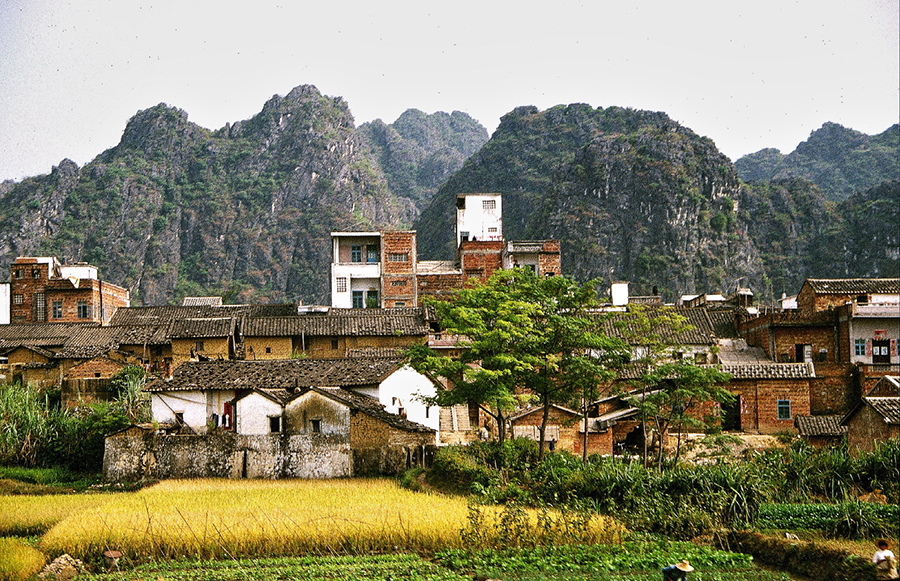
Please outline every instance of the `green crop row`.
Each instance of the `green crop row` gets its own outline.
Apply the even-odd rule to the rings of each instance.
[[[763,504],[760,508],[757,524],[760,528],[769,529],[804,530],[820,530],[840,536],[856,537],[891,536],[897,533],[897,527],[900,522],[900,512],[896,504],[885,505],[852,501],[835,504]]]

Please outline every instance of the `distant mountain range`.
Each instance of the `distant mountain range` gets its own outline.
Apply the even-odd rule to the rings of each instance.
[[[765,298],[796,291],[806,276],[898,276],[897,210],[900,205],[900,172],[897,167],[898,126],[872,137],[828,123],[789,155],[766,149],[732,163],[709,141],[660,113],[574,104],[547,109],[520,107],[506,115],[492,137],[468,114],[407,111],[391,125],[379,120],[356,127],[343,99],[324,96],[313,86],[299,86],[285,96],[272,97],[257,115],[213,131],[192,124],[184,111],[163,104],[138,112],[127,124],[120,142],[81,168],[65,159],[49,174],[0,184],[0,278],[7,279],[9,262],[19,255],[55,255],[66,261],[86,260],[100,267],[103,278],[132,289],[135,304],[171,304],[188,295],[216,294],[231,302],[328,301],[330,231],[416,227],[421,258],[453,258],[455,193],[485,191],[504,193],[504,228],[507,238],[560,238],[563,242],[563,271],[580,279],[631,280],[635,293],[649,293],[654,285],[671,301],[680,293],[724,291],[748,285]]]

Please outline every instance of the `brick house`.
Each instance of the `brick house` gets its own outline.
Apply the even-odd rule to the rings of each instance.
[[[900,376],[883,376],[873,387],[843,418],[840,423],[847,428],[847,440],[850,451],[854,454],[865,451],[870,452],[874,450],[877,443],[900,437]]]
[[[502,195],[494,193],[457,194],[456,259],[452,261],[419,261],[417,257],[416,231],[402,231],[332,232],[331,306],[342,308],[402,308],[419,306],[425,297],[444,298],[456,289],[462,288],[468,279],[486,280],[496,271],[503,268],[525,267],[544,277],[561,274],[560,243],[556,240],[506,241],[502,233]]]
[[[130,306],[130,294],[128,290],[100,279],[96,267],[83,263],[62,266],[55,257],[18,257],[10,266],[10,322],[15,323],[35,323],[108,322],[117,308]]]
[[[584,430],[585,424],[580,413],[562,406],[551,405],[548,415],[545,436],[545,449],[549,449],[552,440],[554,449],[565,450],[580,456],[584,448]],[[540,441],[540,427],[543,416],[543,407],[531,407],[509,416],[510,428],[512,437],[525,438]],[[588,421],[587,450],[588,454],[602,454],[609,455],[613,453],[613,444],[612,431],[607,424],[602,424],[595,421]]]
[[[900,279],[807,279],[797,297],[797,309],[753,315],[743,314],[739,323],[741,334],[750,345],[762,348],[774,360],[814,363],[817,375],[811,384],[810,408],[813,415],[844,414],[882,375],[900,372],[900,354],[897,347],[900,334]]]
[[[848,427],[841,425],[842,415],[831,415],[811,416],[799,415],[794,418],[799,437],[817,448],[839,445],[846,439]]]

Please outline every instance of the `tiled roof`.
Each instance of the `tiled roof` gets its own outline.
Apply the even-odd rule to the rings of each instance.
[[[194,318],[222,318],[246,316],[257,317],[286,316],[297,315],[297,306],[293,304],[276,304],[274,305],[233,305],[211,306],[207,305],[189,306],[124,307],[118,308],[110,321],[110,325],[143,325],[166,324],[176,320]]]
[[[854,278],[850,279],[806,279],[805,284],[809,285],[816,294],[895,294],[900,293],[900,278]]]
[[[202,296],[200,297],[184,297],[182,301],[182,306],[222,306],[222,297],[216,296]]]
[[[316,386],[333,386],[346,387],[378,384],[399,367],[400,362],[396,359],[360,358],[343,358],[339,359],[307,359],[252,361],[224,360],[220,361],[186,362],[177,367],[171,380],[157,380],[146,386],[145,391],[225,390],[276,388],[290,388]]]
[[[847,427],[840,425],[842,416],[838,415],[808,416],[799,415],[794,420],[800,436],[839,436],[847,433]]]
[[[699,367],[712,367],[732,375],[732,379],[803,379],[815,377],[814,365],[810,363],[780,363],[766,363],[703,365]],[[634,364],[624,366],[617,374],[618,379],[639,379],[645,370],[643,366]]]
[[[346,354],[347,357],[353,357],[357,358],[361,357],[390,358],[400,358],[405,350],[404,348],[385,347],[363,347],[357,348],[347,349]]]
[[[660,334],[664,340],[683,345],[714,345],[717,338],[731,338],[739,336],[732,321],[727,320],[732,316],[730,312],[714,311],[704,308],[668,308],[664,311],[647,306],[644,311],[649,318],[665,314],[674,314],[685,318],[684,323],[693,328],[676,334],[673,329],[665,327],[658,328],[654,331]],[[624,338],[633,331],[637,333],[628,322],[630,316],[626,313],[613,313],[611,317],[603,321],[603,329],[610,336]],[[610,315],[599,314],[602,319]]]
[[[731,374],[733,379],[806,379],[815,377],[814,367],[812,363],[763,363],[759,364],[734,364],[717,366],[720,370]]]
[[[873,408],[879,415],[883,417],[888,424],[900,424],[900,398],[896,397],[865,397],[865,402]]]
[[[332,309],[330,314],[316,314],[288,317],[268,317],[246,318],[242,324],[242,332],[244,336],[255,337],[294,336],[378,336],[405,335],[424,336],[429,330],[419,310],[401,310],[379,309],[380,314],[372,314],[365,311],[375,309],[345,309],[353,313],[343,313],[344,309]]]
[[[113,327],[88,327],[75,334],[65,343],[65,347],[57,353],[57,358],[90,358],[117,348],[123,345],[156,345],[168,343],[167,333],[168,325],[126,325]]]
[[[390,425],[405,431],[418,432],[435,432],[432,428],[411,421],[399,415],[387,412],[382,404],[377,400],[369,396],[355,393],[345,389],[333,388],[311,387],[310,390],[341,403],[349,407],[381,420]]]
[[[179,319],[172,321],[168,334],[171,339],[227,337],[232,335],[234,324],[234,319],[230,317],[225,318],[193,318]]]

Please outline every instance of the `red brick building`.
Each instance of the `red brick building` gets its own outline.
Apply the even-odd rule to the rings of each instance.
[[[83,263],[62,266],[54,257],[19,257],[10,266],[10,323],[36,323],[107,322],[118,307],[130,306],[129,290],[99,279],[96,267]]]
[[[453,290],[462,288],[467,280],[485,281],[497,270],[516,267],[529,268],[541,277],[561,274],[560,243],[556,240],[505,241],[502,234],[502,210],[500,194],[481,193],[477,194],[458,194],[457,199],[457,253],[455,261],[421,261],[417,259],[416,231],[352,232],[332,232],[331,306],[341,308],[402,308],[419,306],[423,297],[440,298],[449,296]]]

